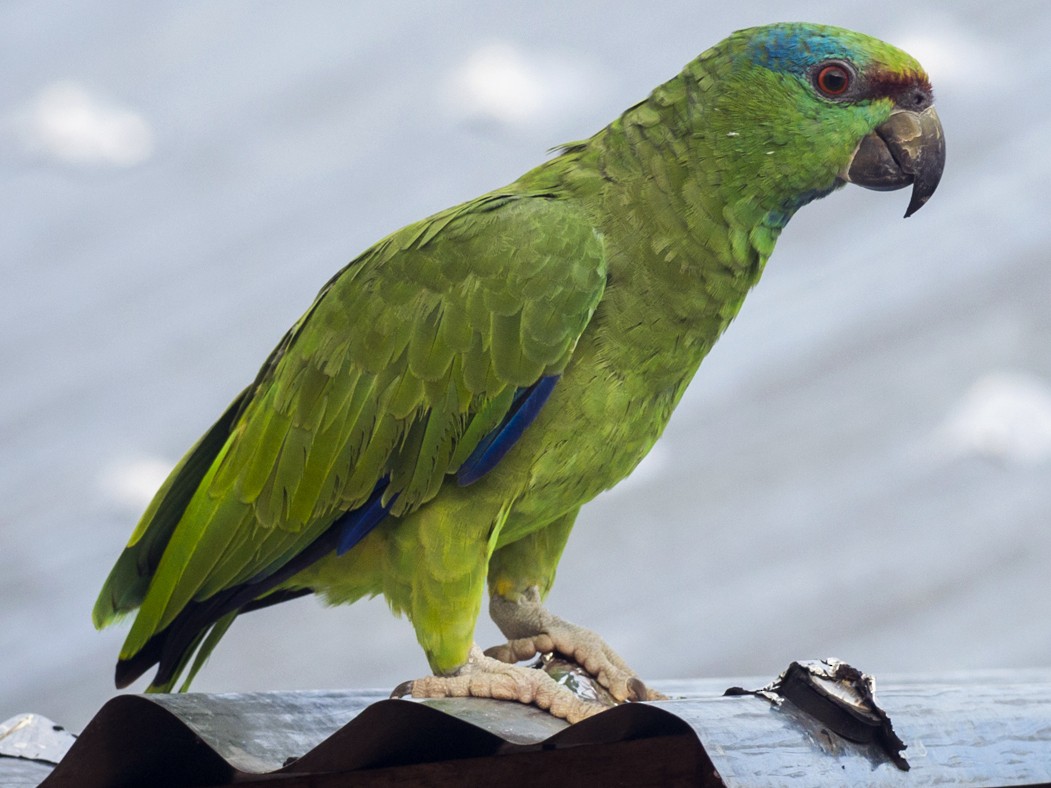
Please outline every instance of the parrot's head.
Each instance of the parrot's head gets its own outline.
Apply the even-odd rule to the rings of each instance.
[[[707,109],[704,134],[721,171],[721,181],[739,194],[746,194],[776,221],[786,221],[798,207],[848,182],[873,189],[890,190],[913,186],[906,217],[924,205],[939,183],[945,159],[944,139],[927,74],[912,56],[880,40],[840,28],[808,24],[779,24],[739,31],[698,59],[697,84]]]

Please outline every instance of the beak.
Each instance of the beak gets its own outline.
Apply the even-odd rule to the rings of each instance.
[[[921,112],[909,110],[897,110],[883,123],[861,141],[843,177],[846,181],[875,190],[896,190],[912,184],[913,191],[905,216],[909,217],[923,206],[933,194],[941,178],[945,159],[945,144],[942,126],[933,106]]]

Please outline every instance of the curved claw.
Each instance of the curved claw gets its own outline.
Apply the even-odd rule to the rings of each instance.
[[[408,680],[400,683],[392,690],[389,696],[390,699],[399,699],[408,697],[412,697],[415,680]]]
[[[669,697],[663,693],[648,687],[644,682],[636,677],[632,677],[628,682],[630,701],[654,701],[669,700]]]

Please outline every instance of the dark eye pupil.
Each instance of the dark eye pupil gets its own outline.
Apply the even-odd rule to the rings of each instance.
[[[850,75],[844,67],[837,65],[829,65],[821,69],[818,73],[816,82],[819,89],[827,95],[841,95],[848,89],[850,80]]]
[[[845,87],[846,79],[842,73],[832,70],[831,70],[825,74],[824,84],[827,89],[833,92],[837,92]]]

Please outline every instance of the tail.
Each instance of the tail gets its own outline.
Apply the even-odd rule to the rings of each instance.
[[[101,629],[119,620],[140,606],[145,596],[151,579],[177,525],[196,490],[228,438],[232,427],[249,393],[246,389],[231,404],[220,418],[174,468],[145,511],[129,541],[104,583],[94,607],[92,616],[95,627]]]
[[[349,550],[369,533],[386,515],[393,500],[384,505],[381,499],[387,483],[384,479],[376,487],[364,505],[341,515],[307,547],[270,574],[224,590],[204,600],[189,603],[167,627],[150,638],[142,648],[130,657],[117,662],[115,682],[118,689],[128,686],[156,664],[159,670],[146,691],[153,692],[170,692],[196,650],[193,666],[179,691],[185,691],[214,648],[238,615],[267,607],[312,593],[312,588],[282,588],[284,584],[301,571],[333,552]]]
[[[387,480],[380,481],[367,501],[357,509],[342,514],[310,544],[271,573],[225,589],[208,598],[189,602],[165,628],[152,636],[137,651],[118,661],[115,674],[116,687],[125,688],[157,664],[158,670],[147,691],[169,692],[196,653],[192,667],[180,690],[184,691],[237,616],[314,592],[309,588],[281,587],[296,574],[330,553],[348,551],[385,517],[393,501],[381,502]],[[226,443],[252,388],[243,392],[173,470],[145,512],[130,541],[106,579],[93,611],[94,625],[100,629],[114,623],[140,606],[166,548],[192,497]]]
[[[157,664],[157,671],[146,692],[170,692],[196,651],[193,665],[179,691],[185,691],[229,627],[238,615],[267,607],[311,593],[310,588],[277,590],[262,597],[245,602],[244,598],[257,590],[246,586],[228,590],[202,602],[194,602],[187,606],[168,627],[155,635],[131,658],[118,660],[115,673],[115,684],[118,689],[128,686]]]
[[[104,584],[92,612],[93,623],[99,630],[114,623],[139,607],[147,592],[151,579],[176,527],[192,497],[227,440],[251,389],[246,389],[231,404],[219,419],[174,468],[151,502]],[[156,635],[132,657],[117,663],[116,686],[123,689],[156,664],[162,666],[148,691],[168,691],[184,669],[194,651],[201,647],[186,686],[240,611],[267,606],[309,592],[304,590],[293,593],[272,594],[264,600],[251,599],[232,607],[215,598],[191,605],[167,628]]]

